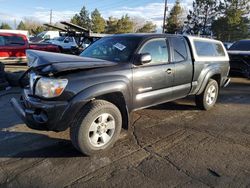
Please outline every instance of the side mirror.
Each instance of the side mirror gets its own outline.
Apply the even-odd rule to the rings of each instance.
[[[69,41],[70,40],[66,39],[65,38],[64,43],[69,43]]]
[[[142,65],[149,63],[152,61],[152,56],[148,53],[144,53],[146,54],[139,54],[139,59],[138,57],[139,62],[137,63],[140,63]]]

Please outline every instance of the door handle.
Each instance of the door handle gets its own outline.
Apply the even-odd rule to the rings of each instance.
[[[172,68],[171,70],[170,68],[165,71],[169,74],[173,73],[172,72]]]

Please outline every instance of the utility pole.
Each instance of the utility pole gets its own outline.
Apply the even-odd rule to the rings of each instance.
[[[52,24],[52,20],[53,12],[51,8],[50,13],[50,24]]]
[[[166,14],[168,10],[167,4],[167,0],[165,0],[164,13],[163,24],[163,28],[162,33],[166,33],[165,32],[166,27],[165,29],[166,26]]]
[[[14,28],[16,31],[17,28],[16,19],[14,19]]]

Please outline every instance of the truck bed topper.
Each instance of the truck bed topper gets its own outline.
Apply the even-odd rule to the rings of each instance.
[[[222,42],[217,40],[205,38],[203,38],[192,36],[186,36],[186,37],[190,43],[192,49],[193,57],[195,61],[229,61],[229,57],[227,51],[224,46]],[[210,54],[209,56],[208,49],[209,49],[208,45],[211,44],[210,48],[212,52],[213,49],[212,48],[220,48],[221,54]],[[204,54],[199,53],[199,51],[202,51],[202,45],[199,45],[198,47],[198,43],[203,43],[204,45],[204,49],[206,53]],[[218,50],[213,50],[215,51],[217,51]]]

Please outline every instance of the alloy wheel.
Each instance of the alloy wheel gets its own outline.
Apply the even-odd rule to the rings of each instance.
[[[114,118],[111,114],[107,113],[103,113],[96,118],[95,119],[92,123],[89,129],[89,140],[91,144],[95,147],[101,147],[108,143],[112,138],[114,134],[115,130],[115,122]]]

